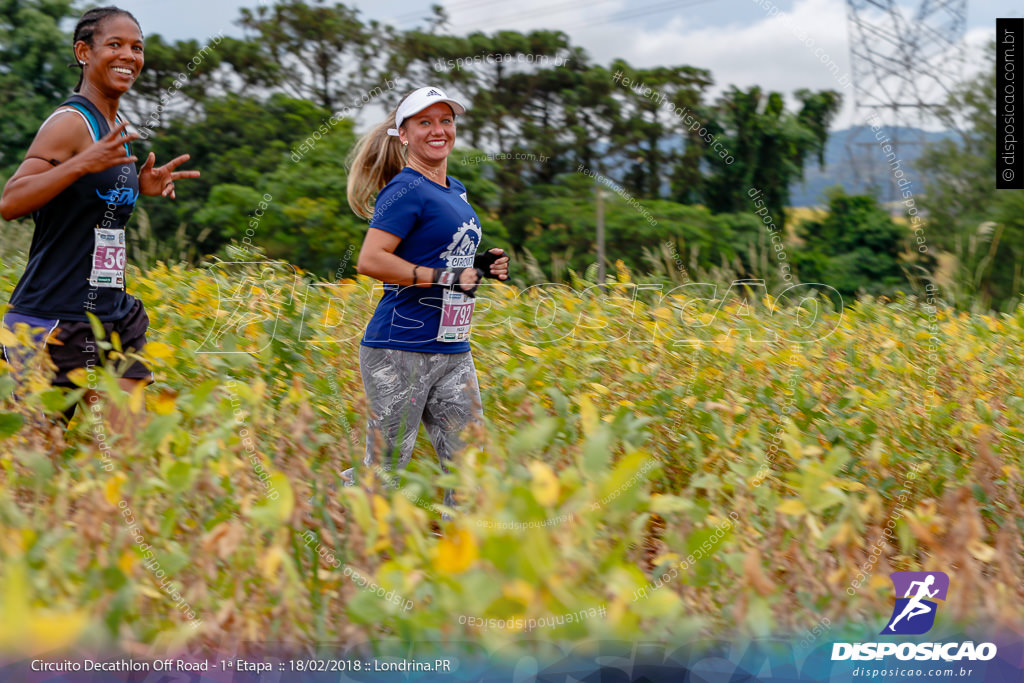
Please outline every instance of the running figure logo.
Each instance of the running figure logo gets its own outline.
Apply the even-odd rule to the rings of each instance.
[[[881,634],[917,635],[924,634],[933,627],[938,605],[933,599],[945,601],[949,585],[949,577],[944,572],[897,572],[890,575],[897,596],[891,619]]]
[[[95,190],[97,195],[103,200],[108,203],[116,206],[127,205],[134,205],[139,193],[131,188],[123,187],[116,187],[109,190],[105,193],[101,193],[98,188]]]

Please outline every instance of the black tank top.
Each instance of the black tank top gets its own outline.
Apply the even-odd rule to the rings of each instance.
[[[133,162],[79,178],[33,214],[35,226],[26,269],[11,296],[12,311],[41,318],[86,321],[87,310],[103,321],[118,320],[128,314],[135,301],[124,289],[124,272],[126,249],[124,228],[132,212],[139,193],[138,174]],[[110,129],[105,118],[89,99],[74,94],[62,106],[72,106],[85,116],[95,141],[107,135]]]

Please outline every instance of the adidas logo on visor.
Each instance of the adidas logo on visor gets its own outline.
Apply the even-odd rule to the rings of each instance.
[[[441,97],[442,95],[441,93],[436,90],[432,89],[424,96],[430,97],[431,96]]]

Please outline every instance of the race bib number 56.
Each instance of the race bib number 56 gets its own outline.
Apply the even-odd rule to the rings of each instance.
[[[437,341],[446,342],[458,342],[468,340],[473,312],[476,299],[459,292],[448,289],[444,289],[440,326]]]
[[[90,278],[90,286],[99,287],[124,288],[124,271],[126,259],[125,231],[121,229],[95,228],[95,241]]]

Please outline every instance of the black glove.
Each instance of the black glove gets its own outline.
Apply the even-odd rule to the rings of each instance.
[[[461,273],[467,268],[446,268],[448,269],[435,268],[433,271],[433,282],[438,285],[446,287],[472,297],[475,296],[475,292],[479,283],[486,274],[481,269],[477,268],[478,282],[467,290],[460,282]]]
[[[474,267],[482,271],[486,277],[491,278],[498,279],[496,275],[491,275],[491,266],[499,259],[506,257],[507,253],[493,254],[489,250],[476,254],[474,261]]]

